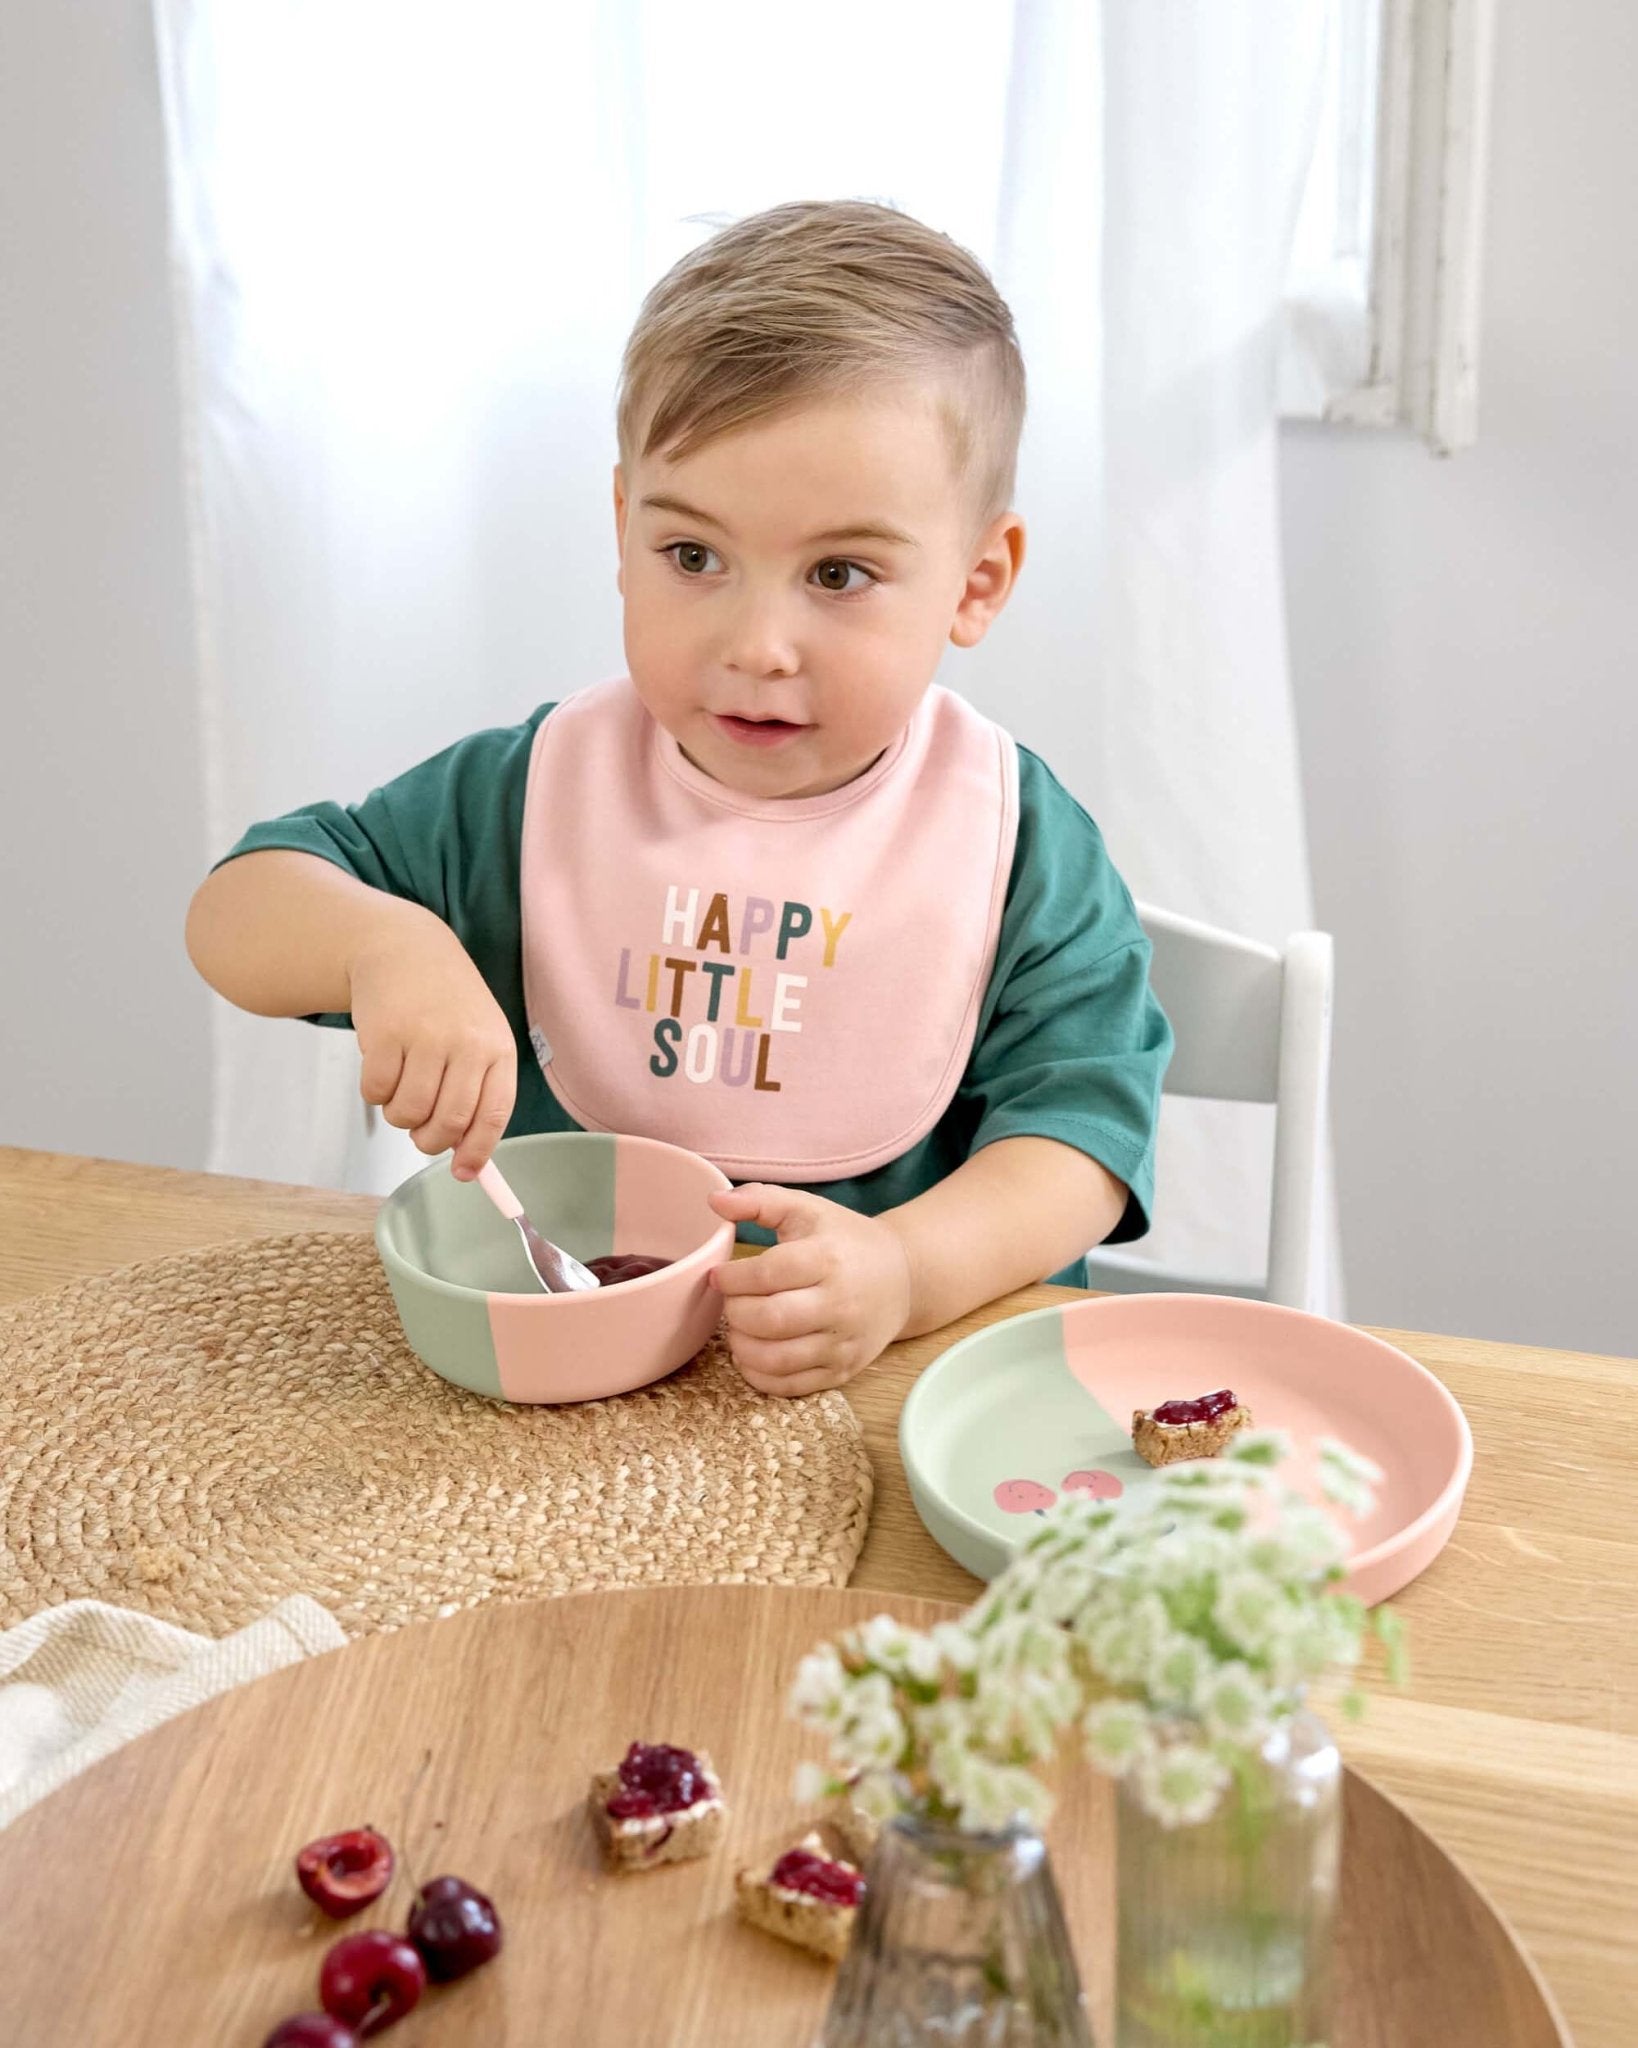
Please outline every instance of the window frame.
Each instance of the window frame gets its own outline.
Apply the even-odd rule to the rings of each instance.
[[[1368,359],[1363,381],[1328,398],[1316,413],[1285,414],[1347,425],[1410,427],[1440,456],[1471,446],[1476,438],[1481,264],[1496,0],[1381,0],[1373,223],[1368,310]]]

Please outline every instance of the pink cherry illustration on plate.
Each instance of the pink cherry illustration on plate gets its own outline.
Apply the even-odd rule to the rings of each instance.
[[[1114,1500],[1124,1493],[1124,1484],[1118,1476],[1101,1469],[1073,1471],[1065,1477],[1062,1483],[1065,1492],[1096,1500]]]
[[[993,1496],[996,1504],[1003,1512],[1014,1514],[1043,1511],[1051,1507],[1058,1496],[1052,1489],[1030,1479],[1012,1479],[1000,1483],[995,1487]]]

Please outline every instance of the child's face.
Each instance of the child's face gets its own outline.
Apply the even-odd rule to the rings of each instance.
[[[896,386],[861,397],[821,401],[724,435],[679,462],[653,455],[614,473],[627,658],[634,683],[647,708],[703,772],[740,793],[762,798],[802,798],[838,788],[864,771],[901,732],[934,675],[944,644],[975,645],[1005,601],[1022,557],[1023,524],[1009,512],[975,535],[971,485],[958,477],[935,390]]]

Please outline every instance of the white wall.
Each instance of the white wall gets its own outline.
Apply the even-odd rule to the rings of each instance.
[[[1291,431],[1285,446],[1291,625],[1320,916],[1340,942],[1336,1109],[1351,1312],[1362,1319],[1629,1352],[1638,1342],[1630,1272],[1638,1118],[1634,663],[1638,603],[1638,384],[1628,363],[1638,320],[1638,138],[1625,99],[1638,67],[1638,15],[1622,0],[1580,0],[1571,18],[1549,0],[1512,0],[1500,27],[1480,447],[1448,464],[1389,437]],[[0,35],[0,1140],[197,1167],[205,1155],[206,1006],[181,949],[181,911],[205,860],[165,249],[162,145],[145,0],[8,0]]]
[[[1638,69],[1638,11],[1626,0],[1515,0],[1500,10],[1477,447],[1442,463],[1408,440],[1288,428],[1283,452],[1290,623],[1319,917],[1339,936],[1335,1110],[1350,1313],[1354,1318],[1628,1353],[1638,1349],[1638,932],[1638,226],[1638,135],[1630,100]]]
[[[0,827],[0,1142],[189,1165],[202,1163],[206,1133],[206,1000],[181,946],[183,906],[205,860],[165,233],[162,141],[148,10],[141,0],[63,6],[59,0],[7,0],[0,21]]]

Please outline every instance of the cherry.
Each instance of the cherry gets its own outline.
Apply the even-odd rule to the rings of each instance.
[[[603,1286],[609,1286],[636,1279],[669,1266],[673,1262],[669,1259],[647,1255],[610,1253],[585,1262],[590,1270],[597,1275]]]
[[[286,2019],[266,2039],[262,2048],[357,2048],[359,2037],[352,2028],[327,2013],[306,2013]]]
[[[1094,1500],[1112,1500],[1120,1497],[1124,1491],[1124,1484],[1116,1475],[1104,1470],[1095,1468],[1090,1470],[1078,1470],[1067,1475],[1062,1483],[1065,1492],[1082,1496]]]
[[[618,1769],[622,1789],[607,1801],[607,1811],[616,1819],[649,1817],[659,1813],[680,1811],[710,1796],[710,1787],[698,1757],[692,1751],[667,1745],[648,1745],[632,1742]]]
[[[367,2037],[396,2022],[415,2006],[426,1986],[426,1972],[420,1955],[408,1941],[385,1930],[372,1930],[341,1938],[326,1954],[321,1967],[319,1989],[322,2004],[329,2014],[351,2025],[360,2037]]]
[[[1199,1421],[1213,1421],[1239,1405],[1232,1390],[1224,1389],[1192,1400],[1169,1400],[1153,1410],[1153,1419],[1159,1424],[1177,1426]]]
[[[770,1880],[773,1885],[799,1892],[824,1902],[845,1907],[856,1907],[864,1893],[864,1881],[860,1873],[838,1862],[800,1847],[785,1853],[774,1866]]]
[[[386,1838],[372,1828],[366,1827],[315,1840],[299,1850],[296,1860],[296,1873],[302,1889],[312,1901],[333,1918],[348,1917],[381,1895],[391,1882],[395,1864],[394,1851]]]
[[[504,1944],[501,1924],[491,1899],[461,1879],[443,1875],[420,1888],[408,1924],[408,1935],[423,1959],[428,1974],[434,1981],[447,1982],[460,1977],[492,1959]]]
[[[1041,1512],[1053,1506],[1057,1496],[1051,1488],[1029,1479],[1015,1479],[1001,1482],[995,1487],[993,1497],[998,1508],[1007,1513]]]

